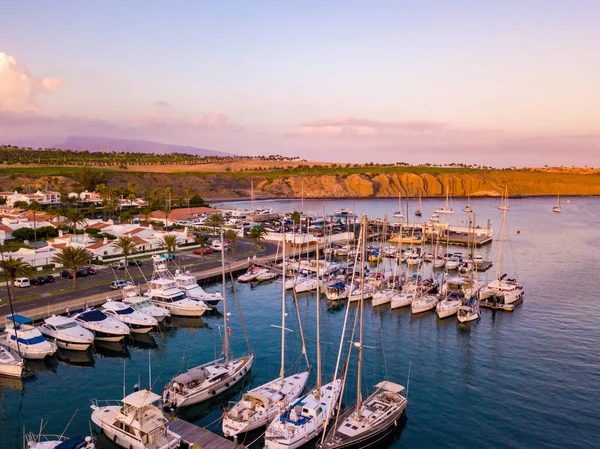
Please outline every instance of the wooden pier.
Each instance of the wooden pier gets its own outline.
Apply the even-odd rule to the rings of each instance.
[[[182,447],[197,449],[246,449],[246,446],[241,445],[213,433],[203,428],[197,426],[186,421],[177,418],[169,423],[169,429],[176,433],[182,437]]]

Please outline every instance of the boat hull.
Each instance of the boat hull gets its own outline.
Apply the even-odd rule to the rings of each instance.
[[[16,364],[0,363],[0,376],[14,377],[18,378],[22,377],[23,367],[21,364]]]
[[[74,342],[55,338],[55,339],[50,338],[50,340],[54,342],[58,348],[62,349],[66,349],[76,351],[85,351],[90,348],[92,342]]]

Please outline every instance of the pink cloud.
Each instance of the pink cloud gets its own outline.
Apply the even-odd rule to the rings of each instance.
[[[133,120],[134,125],[145,127],[162,127],[181,128],[204,129],[222,129],[241,130],[241,127],[232,123],[227,116],[220,113],[209,113],[195,116],[171,116],[151,114]]]
[[[45,94],[61,88],[64,83],[61,79],[52,77],[40,78],[33,76],[25,66],[17,61],[14,57],[0,51],[0,111],[19,112],[38,112],[37,99],[40,94]]]
[[[332,118],[327,119],[311,121],[300,124],[299,127],[287,133],[288,135],[310,137],[372,137],[386,135],[409,134],[438,133],[445,131],[448,125],[442,122],[417,120],[393,121],[387,121],[356,118]]]

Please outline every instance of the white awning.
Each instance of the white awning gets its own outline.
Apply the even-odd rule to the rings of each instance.
[[[141,390],[131,394],[127,396],[123,399],[123,403],[135,407],[140,408],[153,403],[161,399],[161,396],[158,395],[147,390]]]
[[[269,398],[268,398],[260,393],[251,391],[248,392],[243,395],[247,397],[253,398],[264,403],[267,408],[270,402]]]
[[[376,387],[393,393],[400,393],[405,391],[405,387],[399,384],[394,383],[389,381],[382,381],[377,384]]]

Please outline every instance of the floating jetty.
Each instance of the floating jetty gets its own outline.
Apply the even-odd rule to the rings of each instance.
[[[506,304],[499,302],[493,295],[491,298],[484,300],[480,301],[480,307],[495,310],[500,310],[512,312],[523,300],[522,298],[515,302],[510,304]]]
[[[182,437],[182,447],[198,449],[247,449],[246,446],[241,445],[213,433],[203,428],[197,426],[186,421],[177,418],[169,423],[169,429],[176,433]]]

